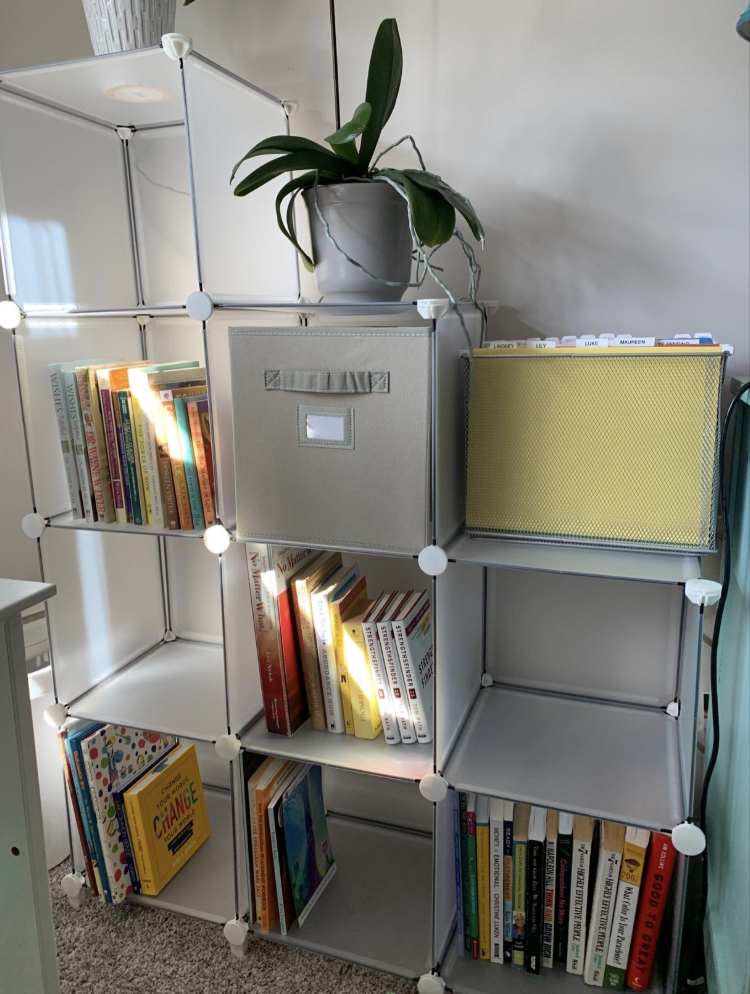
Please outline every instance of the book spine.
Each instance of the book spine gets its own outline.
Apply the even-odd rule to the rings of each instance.
[[[275,822],[273,815],[269,808],[268,825],[274,871],[274,875],[279,917],[279,923],[282,936],[288,935],[288,928],[291,923],[287,923],[280,855]]]
[[[116,521],[114,498],[108,455],[107,444],[104,428],[97,375],[94,368],[85,369],[87,384],[87,390],[96,443],[98,464],[101,476],[105,512],[99,519],[107,523]]]
[[[527,841],[513,841],[513,917],[512,940],[513,955],[512,964],[515,968],[523,969],[525,965],[526,919],[526,872]]]
[[[197,401],[191,401],[186,404],[195,463],[199,486],[204,517],[206,527],[213,525],[216,519],[213,495],[213,477],[209,475]]]
[[[66,752],[65,743],[66,733],[58,733],[58,743],[60,751],[65,781],[69,795],[85,865],[87,884],[89,889],[93,896],[98,897],[99,893],[82,818],[81,810],[68,757]]]
[[[58,367],[51,367],[49,373],[53,400],[68,490],[71,502],[72,516],[76,518],[84,518],[84,513],[75,455],[72,442],[62,373]]]
[[[557,863],[557,837],[546,839],[545,859],[544,903],[543,920],[542,955],[542,965],[546,968],[552,968],[554,960],[555,908],[556,881]]]
[[[76,381],[81,411],[81,419],[91,481],[92,500],[97,521],[107,522],[112,521],[114,516],[110,497],[109,506],[105,497],[106,489],[109,485],[104,477],[100,460],[94,421],[94,415],[88,377],[86,368],[75,370]]]
[[[477,880],[479,923],[479,959],[489,961],[491,957],[491,921],[490,898],[490,839],[489,824],[485,822],[476,822]]]
[[[205,526],[201,493],[193,452],[191,435],[186,406],[185,398],[179,397],[174,399],[174,406],[182,456],[193,526],[197,530],[204,530]]]
[[[469,893],[470,909],[470,932],[472,959],[479,960],[479,904],[477,866],[477,846],[475,812],[468,810],[467,815],[468,849]]]
[[[93,496],[87,457],[87,452],[78,397],[76,377],[73,372],[68,371],[63,374],[63,379],[71,433],[71,437],[80,487],[85,520],[90,523],[94,523],[95,519]]]
[[[370,664],[370,659],[362,623],[346,626],[344,651],[350,683],[355,737],[372,740],[378,737],[382,730],[382,722]]]
[[[556,890],[555,913],[554,942],[554,962],[567,963],[569,920],[571,885],[572,853],[572,837],[568,835],[558,835],[556,863]]]
[[[311,726],[314,730],[325,731],[327,727],[314,625],[310,589],[306,580],[294,581],[294,594],[303,676]]]
[[[118,398],[118,391],[113,389],[110,381],[110,393],[117,445],[120,479],[122,480],[123,492],[128,523],[133,523],[132,502],[125,450],[124,435]]]
[[[456,920],[457,940],[460,957],[464,955],[465,930],[464,921],[462,851],[463,843],[461,825],[461,812],[460,793],[453,789],[451,796],[453,823],[454,849],[454,873],[456,901]]]
[[[591,932],[587,944],[584,968],[584,979],[586,983],[595,986],[603,986],[606,961],[612,922],[613,909],[622,855],[621,853],[602,849],[599,856],[594,895],[591,907]]]
[[[161,529],[169,526],[169,521],[165,521],[163,489],[160,473],[160,465],[158,452],[154,405],[157,401],[147,379],[143,379],[137,370],[132,383],[135,388],[140,416],[145,466],[145,474],[148,478],[152,514],[154,527]]]
[[[116,519],[118,523],[127,523],[127,515],[124,490],[121,473],[116,427],[111,394],[107,381],[99,378],[99,390],[103,424],[106,442]]]
[[[339,605],[331,605],[329,609],[331,616],[331,626],[336,666],[336,676],[338,681],[344,719],[344,729],[346,734],[354,735],[354,723],[350,684],[343,644],[343,624]]]
[[[120,420],[122,428],[123,448],[134,524],[143,525],[143,518],[138,481],[132,425],[128,403],[128,391],[117,391],[117,401],[119,406]]]
[[[282,664],[276,594],[275,573],[271,547],[247,543],[246,552],[252,600],[253,617],[261,685],[267,729],[274,734],[287,735],[291,734],[282,678]]]
[[[590,854],[590,843],[574,839],[571,886],[571,902],[568,932],[567,973],[583,975],[586,938],[588,883]]]
[[[626,985],[636,991],[644,991],[648,988],[654,963],[676,856],[676,851],[669,836],[654,832],[651,837],[649,857],[641,888],[633,935],[633,942],[626,974]]]
[[[368,656],[385,740],[389,744],[398,744],[401,740],[398,724],[396,720],[390,688],[384,668],[380,647],[380,641],[376,623],[366,622],[362,626]]]
[[[328,600],[325,596],[313,594],[313,613],[317,644],[321,678],[328,730],[341,735],[345,732],[344,714],[342,702]]]
[[[151,418],[155,440],[159,490],[162,502],[162,512],[164,520],[164,526],[171,530],[180,530],[179,514],[168,445],[164,412],[159,391],[155,388],[151,388],[150,393]]]
[[[491,885],[491,961],[495,963],[503,963],[503,908],[504,870],[503,841],[504,821],[496,819],[491,819],[490,826],[490,863]]]
[[[417,738],[401,669],[392,640],[390,622],[378,623],[378,629],[385,670],[388,677],[397,723],[402,741],[407,744],[416,742]]]
[[[125,792],[124,800],[126,819],[136,863],[142,894],[153,896],[158,893],[154,873],[153,862],[147,841],[145,826],[142,822],[140,809],[137,795],[131,795]]]
[[[278,620],[280,651],[279,659],[281,688],[289,734],[293,733],[307,720],[308,714],[304,691],[304,677],[302,672],[300,654],[293,614],[292,593],[284,576],[277,574],[276,616]],[[290,570],[298,569],[297,563],[287,561]],[[305,555],[304,550],[299,550],[301,555]]]
[[[180,530],[192,530],[193,524],[181,446],[174,401],[171,396],[171,391],[161,391],[161,398],[168,448],[180,525]]]
[[[513,862],[513,825],[512,820],[504,820],[503,827],[503,963],[509,966],[512,962],[513,956],[513,937],[512,933],[513,913],[513,891],[514,885]]]
[[[256,791],[253,787],[248,793],[248,806],[251,834],[252,868],[252,873],[255,914],[254,920],[256,925],[261,926],[261,911],[259,877],[260,855],[260,844],[256,802]]]
[[[264,797],[262,791],[257,791],[255,800],[256,808],[256,819],[258,842],[258,863],[256,867],[259,906],[260,924],[263,931],[270,931],[269,886],[269,882],[267,874],[268,864],[267,850],[268,834],[266,830],[267,824],[267,807],[264,802]]]
[[[527,972],[537,974],[541,973],[544,876],[544,842],[532,838],[527,845],[527,907],[526,930],[525,965]]]
[[[95,866],[99,873],[98,880],[101,885],[102,893],[105,903],[111,904],[112,902],[97,825],[89,793],[81,751],[79,742],[74,740],[71,744],[71,753],[73,758],[79,790],[79,795],[87,828],[87,834],[95,856]]]
[[[459,801],[461,844],[462,887],[463,905],[464,943],[463,951],[471,953],[472,949],[471,934],[471,904],[469,858],[468,824],[467,805],[467,796],[465,792],[459,792]]]
[[[135,454],[139,471],[139,479],[142,489],[143,506],[142,510],[147,524],[151,526],[155,525],[154,508],[154,494],[151,487],[151,480],[149,475],[145,444],[144,419],[138,397],[131,389],[129,397],[131,419],[134,437]]]
[[[134,854],[131,842],[123,801],[123,794],[120,790],[112,793],[113,802],[119,827],[119,831],[129,875],[131,889],[134,894],[141,894],[141,887]]]
[[[402,621],[393,621],[392,626],[396,652],[403,676],[406,693],[418,742],[427,743],[432,742],[431,710],[426,702],[427,694],[432,692],[433,660],[432,644],[430,645],[424,659],[418,661],[412,660],[412,646],[406,632],[406,627]]]
[[[626,971],[632,940],[641,881],[646,857],[646,849],[625,840],[624,850],[614,912],[614,915],[603,985],[607,990],[624,990]]]

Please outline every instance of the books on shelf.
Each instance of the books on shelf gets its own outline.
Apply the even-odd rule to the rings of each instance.
[[[125,363],[121,360],[90,359],[49,365],[51,388],[73,518],[91,522],[148,525],[163,529],[203,529],[216,520],[213,467],[205,370],[195,360],[153,365],[147,360]]]
[[[676,853],[668,836],[618,824],[455,790],[452,797],[458,954],[539,974],[552,967],[581,975],[581,983],[613,990],[648,990]]]
[[[282,935],[287,935],[294,924],[301,927],[335,873],[336,865],[329,837],[322,791],[322,772],[320,767],[272,757],[260,758],[259,764],[245,764],[250,835],[249,843],[256,926],[267,932],[278,928]]]

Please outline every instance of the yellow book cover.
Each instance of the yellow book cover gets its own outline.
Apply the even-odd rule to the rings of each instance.
[[[361,602],[354,612],[347,614],[343,628],[344,656],[352,707],[355,736],[370,740],[377,738],[382,730],[382,722],[367,648],[362,623],[376,601],[367,599]]]
[[[479,959],[490,961],[491,954],[490,852],[489,798],[484,796],[477,797],[476,812],[477,883],[479,922]]]
[[[362,575],[354,585],[339,599],[330,602],[329,609],[333,642],[339,678],[345,723],[346,734],[355,734],[351,692],[344,651],[343,624],[348,615],[359,610],[361,604],[367,599],[366,578]]]
[[[142,894],[156,896],[208,838],[211,833],[195,747],[180,745],[124,792],[123,798],[132,847],[140,878]]]

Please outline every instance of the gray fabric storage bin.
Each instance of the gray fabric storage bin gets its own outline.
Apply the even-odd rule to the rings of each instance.
[[[380,550],[416,554],[432,539],[430,504],[431,392],[431,328],[306,328],[250,327],[229,329],[234,427],[237,527],[238,537]]]

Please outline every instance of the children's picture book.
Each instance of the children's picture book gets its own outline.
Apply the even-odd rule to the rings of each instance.
[[[322,790],[322,772],[320,766],[313,766],[301,772],[284,793],[282,801],[284,838],[298,924],[302,926],[307,917],[336,872],[336,865],[330,841]]]
[[[285,775],[268,805],[267,813],[270,843],[273,862],[274,882],[277,902],[280,932],[283,936],[287,935],[296,918],[296,912],[286,851],[286,845],[283,827],[283,801],[284,793],[307,767],[294,762],[285,771]]]

